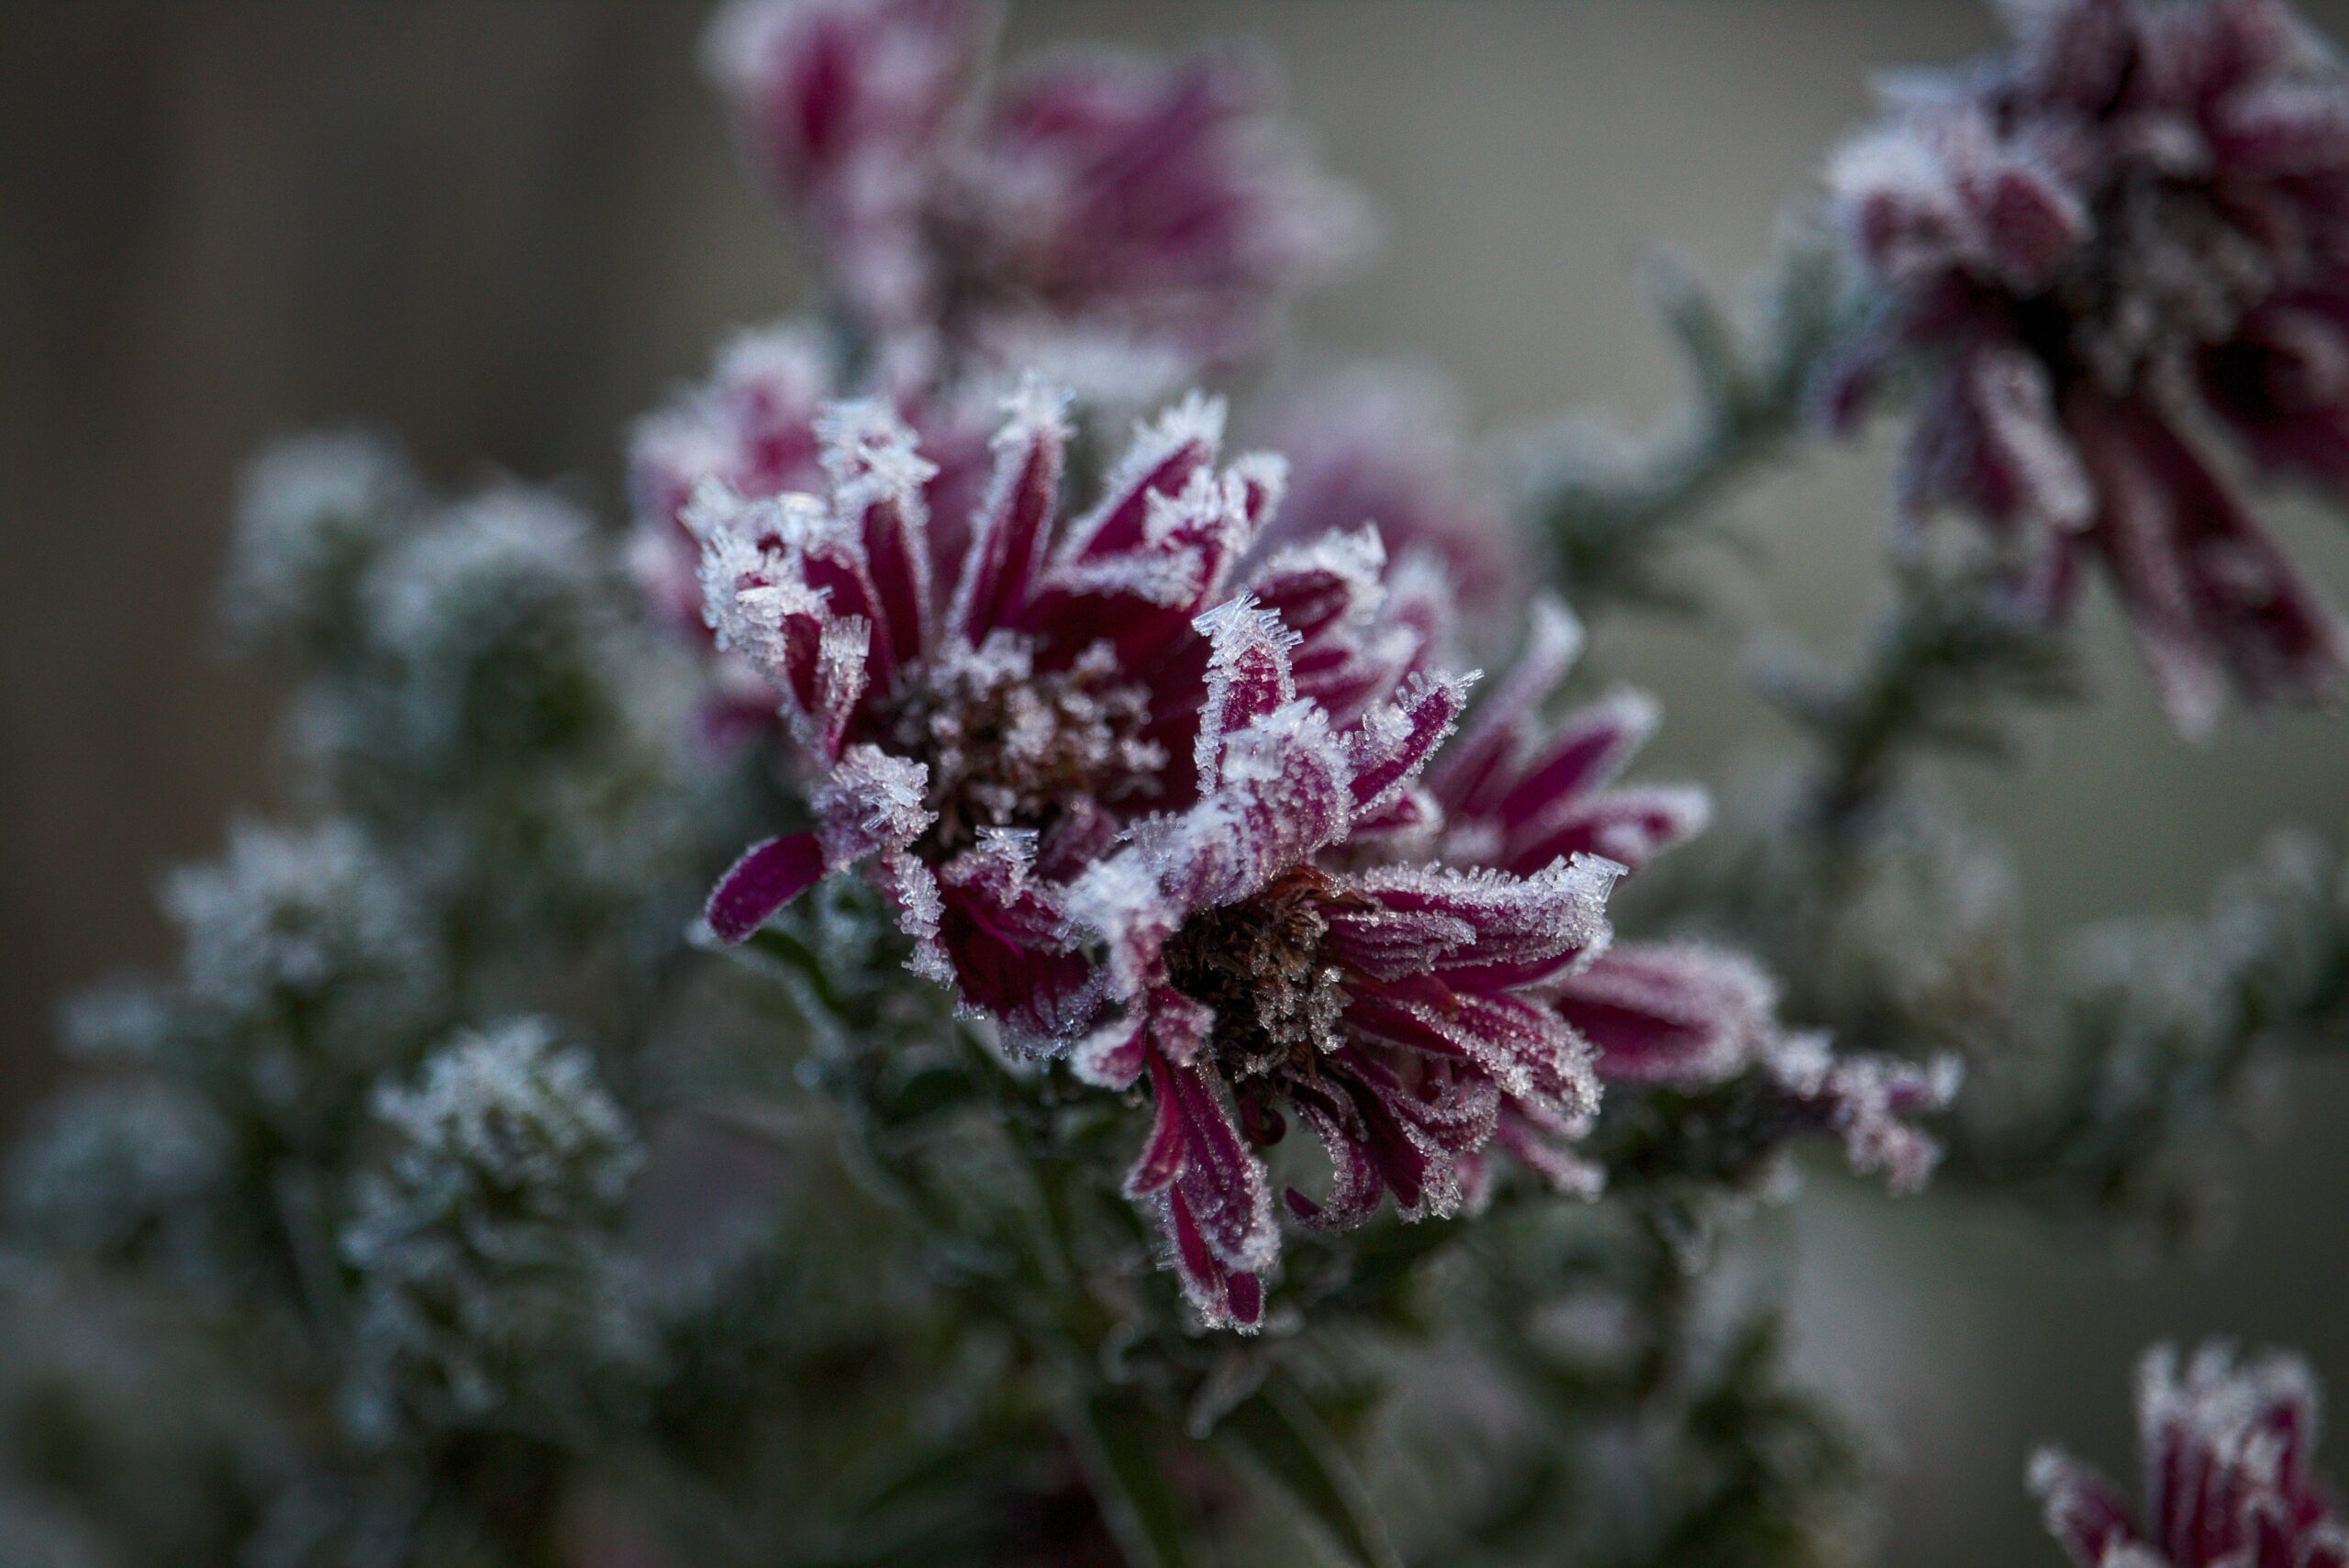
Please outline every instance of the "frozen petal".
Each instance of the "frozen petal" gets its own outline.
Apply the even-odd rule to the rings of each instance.
[[[720,940],[732,944],[745,940],[770,917],[822,877],[826,870],[825,858],[816,834],[805,832],[768,840],[752,847],[720,878],[708,897],[704,917]]]

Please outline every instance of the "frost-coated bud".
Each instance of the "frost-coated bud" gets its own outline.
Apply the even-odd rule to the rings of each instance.
[[[509,761],[562,749],[593,732],[605,712],[616,617],[590,523],[579,510],[553,495],[516,486],[494,490],[455,506],[390,554],[367,584],[367,610],[379,655],[397,672],[397,694],[390,701],[395,733],[376,738],[422,769],[459,770],[473,762]]]
[[[352,1082],[407,1061],[442,1001],[445,987],[440,948],[401,878],[352,824],[331,821],[305,830],[240,823],[220,862],[180,870],[164,885],[162,905],[186,937],[184,990],[150,1004],[164,1014],[155,1026],[174,1067],[199,1074],[273,1117],[330,1116],[357,1094]]]
[[[361,1279],[356,1373],[348,1415],[362,1436],[379,1439],[407,1419],[462,1426],[578,1420],[595,1412],[640,1368],[648,1350],[617,1239],[623,1198],[642,1155],[637,1138],[583,1050],[558,1050],[544,1020],[518,1019],[460,1038],[429,1061],[412,1087],[384,1087],[375,1112],[392,1144],[381,1166],[362,1177],[341,1248]]]
[[[235,534],[223,587],[220,614],[232,646],[241,651],[295,658],[326,652],[352,635],[355,585],[366,568],[408,518],[418,501],[417,481],[396,446],[362,430],[315,433],[288,440],[266,451],[247,472],[237,509]]]

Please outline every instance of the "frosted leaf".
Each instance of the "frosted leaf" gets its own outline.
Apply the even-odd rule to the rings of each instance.
[[[617,1202],[640,1159],[633,1136],[599,1081],[592,1060],[583,1050],[557,1050],[551,1024],[528,1018],[462,1038],[429,1062],[414,1088],[387,1087],[376,1096],[376,1114],[401,1137],[393,1169],[405,1184],[420,1191],[435,1186],[451,1168],[492,1191],[521,1193],[567,1183],[599,1202]]]
[[[21,1223],[46,1243],[73,1251],[117,1251],[148,1240],[187,1242],[198,1238],[173,1234],[201,1224],[204,1207],[227,1179],[230,1154],[229,1129],[209,1107],[187,1094],[158,1083],[136,1082],[84,1086],[47,1108],[32,1136],[18,1146],[9,1164],[9,1200]]]
[[[584,601],[591,596],[598,567],[589,521],[576,506],[546,492],[514,486],[487,491],[451,507],[437,525],[407,539],[370,584],[376,635],[385,645],[413,658],[456,667],[495,647],[506,629],[546,602]]]

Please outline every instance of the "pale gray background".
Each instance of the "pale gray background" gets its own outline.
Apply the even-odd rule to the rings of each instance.
[[[0,6],[0,1059],[6,1115],[50,1076],[48,1011],[61,987],[168,950],[149,894],[161,865],[211,851],[227,809],[270,801],[269,690],[207,662],[206,608],[236,464],[261,439],[322,419],[370,418],[402,432],[436,477],[576,475],[610,506],[622,424],[701,366],[724,328],[776,316],[797,297],[793,252],[738,179],[716,113],[692,71],[696,7],[562,4]],[[1617,0],[1610,4],[1039,4],[1020,10],[1014,38],[1174,41],[1244,32],[1272,40],[1327,159],[1385,205],[1393,243],[1375,272],[1311,303],[1302,335],[1319,350],[1413,355],[1442,366],[1495,428],[1586,403],[1642,420],[1670,406],[1674,371],[1633,281],[1648,246],[1669,240],[1726,279],[1762,261],[1782,201],[1806,187],[1829,140],[1865,112],[1871,67],[1953,57],[1993,38],[1981,5],[1852,0]],[[2313,1071],[2288,1084],[2289,1131],[2254,1164],[2238,1240],[2213,1264],[2129,1275],[2096,1249],[1992,1210],[1831,1194],[1777,1231],[1801,1307],[1802,1352],[1890,1442],[1886,1562],[1916,1567],[2053,1562],[2018,1485],[2027,1446],[2050,1436],[2125,1462],[2127,1368],[2148,1339],[2220,1331],[2304,1346],[2349,1391],[2349,1219],[2342,1212],[2349,1076]],[[2046,728],[2026,771],[1963,780],[1967,800],[2017,842],[2035,935],[2120,910],[2188,908],[2278,819],[2349,827],[2349,723],[2299,719],[2234,730],[2202,751],[2167,737],[2108,617],[2097,617],[2108,705]],[[1830,454],[1753,499],[1772,558],[1743,610],[1834,649],[1872,607],[1883,455]],[[1639,633],[1608,652],[1668,701],[1657,763],[1709,776],[1776,728],[1738,682],[1743,630]],[[2314,514],[2291,517],[2293,546],[2339,596],[2349,597],[2349,528]],[[2336,37],[2349,31],[2349,3],[2310,7]]]

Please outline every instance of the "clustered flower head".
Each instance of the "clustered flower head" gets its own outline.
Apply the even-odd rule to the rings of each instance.
[[[2056,1451],[2043,1451],[2032,1463],[2031,1485],[2044,1501],[2048,1528],[2080,1568],[2341,1568],[2349,1563],[2349,1526],[2312,1469],[2318,1433],[2318,1392],[2309,1368],[2297,1358],[2277,1354],[2239,1363],[2231,1348],[2215,1343],[2200,1350],[2181,1371],[2176,1352],[2165,1346],[2148,1355],[2140,1371],[2138,1406],[2144,1460],[2144,1512],[2140,1516],[2101,1475]]]
[[[2343,664],[2342,625],[2265,533],[2201,432],[2226,431],[2253,469],[2349,488],[2349,75],[2281,0],[2058,0],[2014,8],[2019,38],[2012,53],[1956,72],[1903,76],[1885,122],[1844,147],[1831,171],[1835,213],[1858,274],[1885,302],[1884,320],[1832,377],[1830,396],[1846,417],[1871,400],[1891,361],[1920,357],[1930,367],[1909,446],[1904,489],[1909,510],[1951,502],[1981,516],[2028,562],[2028,590],[2050,617],[2065,613],[2091,568],[2111,578],[2179,728],[2204,731],[2229,695],[2307,696],[2333,689]]]
[[[1483,1193],[1493,1142],[1559,1186],[1593,1193],[1600,1175],[1569,1146],[1589,1128],[1602,1073],[1636,1083],[1712,1083],[1783,1056],[1766,982],[1735,956],[1682,944],[1608,949],[1604,903],[1614,878],[1702,825],[1700,794],[1609,784],[1654,721],[1651,705],[1618,697],[1549,731],[1539,714],[1581,641],[1571,617],[1544,605],[1525,660],[1451,758],[1421,778],[1464,709],[1472,679],[1437,672],[1453,628],[1449,591],[1431,561],[1391,570],[1375,528],[1255,550],[1283,490],[1279,461],[1253,454],[1219,469],[1220,406],[1195,396],[1143,425],[1087,513],[1060,517],[1068,428],[1062,398],[1031,384],[1011,399],[986,495],[957,559],[937,552],[913,433],[879,402],[834,404],[818,423],[829,494],[749,499],[711,479],[685,514],[704,543],[703,601],[719,642],[764,678],[807,768],[815,827],[758,844],[719,882],[707,910],[714,932],[738,941],[827,873],[867,864],[915,945],[913,962],[1023,1054],[1065,1056],[1085,1081],[1150,1093],[1155,1122],[1127,1191],[1156,1211],[1191,1300],[1208,1322],[1254,1324],[1279,1241],[1262,1150],[1300,1118],[1324,1144],[1336,1174],[1325,1199],[1287,1193],[1297,1218],[1325,1228],[1362,1224],[1391,1195],[1406,1216],[1449,1212]],[[1946,1097],[1831,1062],[1822,1051],[1788,1090],[1906,1181],[1920,1176],[1931,1149],[1902,1118]]]
[[[736,116],[740,138],[774,196],[813,234],[849,312],[902,363],[1059,357],[1063,373],[1080,361],[1174,371],[1243,352],[1261,339],[1278,299],[1345,261],[1362,245],[1365,224],[1356,199],[1319,173],[1269,115],[1266,74],[1253,61],[1219,53],[1171,63],[1103,52],[1040,61],[979,93],[995,20],[992,7],[962,0],[746,0],[721,16],[710,37],[709,61]]]

